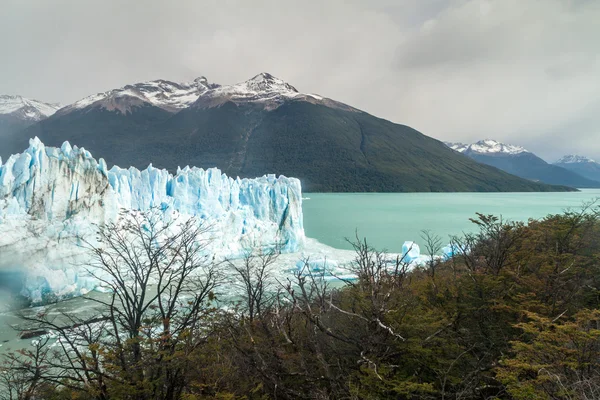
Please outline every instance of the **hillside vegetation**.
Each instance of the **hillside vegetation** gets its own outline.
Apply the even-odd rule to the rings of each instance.
[[[354,192],[555,191],[575,190],[562,186],[553,186],[526,180],[474,161],[449,149],[442,143],[406,126],[392,123],[360,111],[352,111],[299,101],[288,101],[271,112],[252,104],[236,104],[229,102],[214,108],[189,107],[173,115],[150,105],[136,108],[125,115],[100,108],[93,108],[53,116],[3,140],[0,156],[23,151],[29,138],[37,136],[49,146],[60,146],[65,140],[91,151],[95,156],[104,158],[111,166],[146,168],[149,164],[175,172],[178,166],[217,167],[230,176],[251,177],[274,174],[300,178],[304,191],[323,192]]]
[[[225,309],[217,307],[219,294],[218,268],[207,266],[210,277],[198,282],[186,275],[187,268],[198,268],[198,263],[185,263],[197,255],[189,240],[195,232],[162,241],[160,232],[150,233],[144,220],[129,229],[140,238],[153,237],[160,245],[146,254],[152,260],[156,250],[165,256],[153,267],[172,283],[183,282],[187,291],[194,283],[196,290],[181,297],[171,290],[143,305],[141,285],[114,284],[114,294],[94,321],[57,328],[61,339],[59,349],[41,340],[34,350],[5,356],[2,379],[8,388],[28,399],[494,399],[592,399],[600,396],[600,210],[592,206],[524,223],[507,223],[494,216],[478,215],[473,219],[480,232],[453,240],[456,256],[444,261],[438,260],[414,269],[369,247],[365,241],[355,241],[356,261],[351,269],[359,277],[334,290],[321,279],[319,272],[304,267],[290,281],[276,281],[268,271],[277,253],[252,251],[242,263],[232,264],[232,272],[243,291],[239,301]],[[108,267],[132,249],[108,250],[104,255]],[[134,258],[123,257],[121,272],[144,259],[144,252],[133,251]],[[104,240],[133,244],[122,231],[102,235]],[[57,323],[44,314],[28,319],[47,329]],[[440,239],[427,235],[427,252],[438,252]],[[139,283],[150,269],[143,269]]]

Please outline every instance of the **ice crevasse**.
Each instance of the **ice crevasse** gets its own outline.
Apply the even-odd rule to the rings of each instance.
[[[87,274],[85,265],[90,254],[77,243],[76,236],[93,235],[104,223],[117,221],[122,210],[147,210],[155,207],[162,210],[165,219],[172,218],[174,213],[183,218],[193,217],[211,226],[211,250],[222,257],[238,256],[248,246],[270,245],[276,241],[282,244],[284,251],[294,252],[301,248],[305,239],[303,227],[301,186],[299,180],[282,176],[269,175],[254,179],[230,178],[217,169],[182,168],[174,176],[165,170],[150,167],[141,171],[135,168],[123,169],[116,166],[108,170],[104,159],[96,161],[88,151],[65,142],[61,148],[47,147],[38,139],[30,139],[30,147],[21,154],[13,155],[4,164],[0,159],[0,268],[20,269],[25,273],[22,294],[35,302],[41,302],[47,293],[63,297],[83,294],[97,286],[97,281]]]

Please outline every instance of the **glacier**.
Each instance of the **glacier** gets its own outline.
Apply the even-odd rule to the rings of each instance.
[[[0,268],[24,271],[25,278],[21,294],[35,303],[43,303],[48,295],[63,298],[85,294],[99,284],[85,269],[90,257],[79,241],[82,236],[94,237],[98,227],[121,218],[121,210],[139,210],[160,209],[166,219],[176,216],[192,217],[211,226],[210,249],[220,257],[235,257],[241,255],[249,246],[265,246],[280,243],[284,252],[295,252],[302,248],[305,238],[303,226],[301,186],[298,179],[272,175],[251,179],[230,178],[217,169],[180,168],[174,176],[167,171],[150,166],[143,171],[135,168],[123,169],[115,166],[109,169],[103,159],[95,160],[88,151],[65,142],[61,148],[47,147],[36,137],[23,153],[11,156],[4,164],[0,158]]]

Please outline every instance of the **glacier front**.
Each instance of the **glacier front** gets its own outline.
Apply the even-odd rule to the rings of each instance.
[[[166,220],[176,214],[185,218],[192,217],[211,226],[211,251],[222,258],[239,256],[248,246],[264,246],[279,242],[285,252],[295,252],[301,248],[305,239],[303,227],[301,185],[298,179],[271,175],[253,179],[229,178],[217,169],[182,168],[174,175],[151,166],[144,170],[113,168],[109,170],[103,159],[96,161],[88,151],[65,142],[61,148],[46,147],[36,137],[25,152],[12,156],[3,164],[0,158],[0,268],[24,271],[25,282],[21,293],[35,303],[43,302],[48,294],[60,298],[81,295],[96,287],[98,283],[85,269],[90,256],[78,241],[79,236],[93,237],[97,229],[107,222],[116,222],[122,210],[137,210],[160,209]]]

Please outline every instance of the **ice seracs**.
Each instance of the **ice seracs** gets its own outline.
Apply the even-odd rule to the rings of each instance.
[[[86,270],[90,255],[78,245],[80,237],[93,238],[97,228],[121,218],[120,210],[146,210],[158,207],[165,219],[194,217],[211,225],[210,250],[220,257],[240,255],[248,246],[271,245],[275,242],[280,242],[284,251],[296,251],[304,242],[300,182],[296,179],[270,175],[254,179],[234,179],[226,176],[217,169],[182,168],[174,175],[151,166],[144,170],[113,168],[108,171],[104,160],[96,161],[87,150],[66,143],[60,148],[46,147],[37,139],[33,139],[25,152],[10,157],[4,164],[0,163],[0,268],[24,269],[26,276],[23,294],[35,302],[42,302],[48,295],[62,297],[82,294],[94,288],[98,283]]]
[[[16,95],[0,95],[0,115],[12,115],[22,120],[37,121],[44,119],[54,114],[60,107],[58,104],[45,103],[37,100],[31,99]]]

